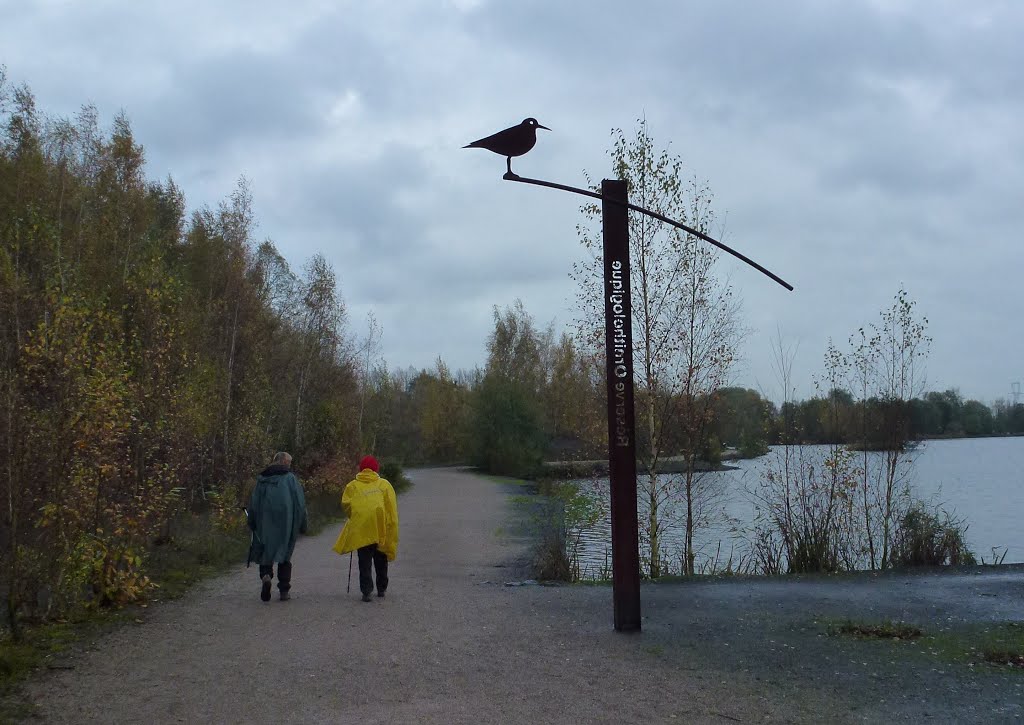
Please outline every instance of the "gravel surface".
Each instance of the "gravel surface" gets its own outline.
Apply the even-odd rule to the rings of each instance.
[[[59,723],[235,723],[920,722],[1013,722],[1022,715],[1024,674],[943,663],[906,643],[857,641],[825,636],[826,622],[849,617],[866,620],[901,619],[929,628],[984,621],[1024,621],[1024,572],[1018,567],[979,569],[969,573],[792,579],[740,579],[645,585],[642,592],[644,632],[617,634],[611,628],[611,588],[603,586],[506,586],[525,580],[526,539],[514,535],[516,514],[505,487],[457,469],[412,471],[413,489],[399,498],[401,541],[386,599],[361,603],[356,580],[349,595],[345,591],[349,562],[330,551],[338,526],[299,542],[294,558],[292,601],[261,603],[256,569],[243,569],[200,585],[182,599],[149,608],[143,623],[121,628],[70,660],[73,669],[48,672],[25,687],[43,721]]]

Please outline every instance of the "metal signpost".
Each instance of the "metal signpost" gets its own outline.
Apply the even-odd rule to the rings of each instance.
[[[613,615],[615,629],[621,631],[639,631],[641,627],[640,600],[639,533],[638,529],[632,328],[628,224],[627,184],[624,180],[602,180],[602,215],[606,340],[606,363],[612,551]]]

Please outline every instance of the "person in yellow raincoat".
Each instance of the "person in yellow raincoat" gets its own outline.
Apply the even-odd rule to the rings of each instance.
[[[342,507],[348,518],[333,548],[339,555],[357,551],[360,588],[363,602],[369,602],[374,588],[373,571],[375,569],[377,596],[383,598],[388,586],[388,562],[396,559],[399,527],[396,495],[391,483],[378,475],[379,465],[374,456],[365,456],[359,463],[359,474],[346,485],[341,500]]]

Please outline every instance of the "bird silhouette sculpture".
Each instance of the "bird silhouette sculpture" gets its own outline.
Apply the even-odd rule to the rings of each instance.
[[[482,148],[507,157],[507,173],[505,177],[517,177],[511,169],[511,157],[523,155],[532,149],[536,143],[536,129],[552,130],[541,124],[533,117],[525,119],[519,124],[467,144],[464,148]]]

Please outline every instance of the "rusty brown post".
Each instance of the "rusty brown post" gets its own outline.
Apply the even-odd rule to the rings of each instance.
[[[603,249],[606,335],[606,365],[608,413],[614,628],[619,631],[639,631],[641,627],[639,558],[632,346],[631,311],[627,183],[623,180],[602,180]]]

